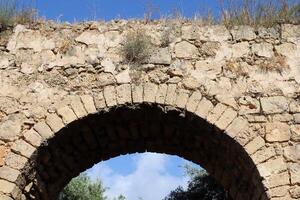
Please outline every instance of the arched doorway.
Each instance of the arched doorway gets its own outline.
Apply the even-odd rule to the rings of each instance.
[[[55,136],[45,141],[37,150],[32,158],[32,163],[24,173],[27,186],[23,192],[27,199],[56,199],[58,194],[69,181],[83,171],[100,161],[124,154],[147,151],[177,155],[194,162],[200,164],[228,190],[233,199],[262,199],[266,198],[262,181],[254,163],[244,148],[223,130],[217,126],[217,121],[214,125],[192,112],[167,105],[155,103],[126,104],[105,109],[73,121],[55,133]]]

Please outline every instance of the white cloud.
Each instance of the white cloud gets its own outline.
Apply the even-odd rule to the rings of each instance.
[[[180,185],[186,187],[187,183],[187,177],[180,176],[175,176],[167,172],[167,165],[171,164],[168,156],[163,154],[149,153],[145,153],[139,155],[137,159],[132,159],[135,165],[135,169],[132,173],[125,175],[119,173],[112,170],[108,165],[104,163],[100,163],[87,172],[92,178],[100,177],[106,187],[110,187],[106,194],[109,198],[115,197],[121,194],[125,196],[127,200],[138,200],[140,196],[145,200],[158,200],[162,199],[169,194],[170,191],[176,188]]]

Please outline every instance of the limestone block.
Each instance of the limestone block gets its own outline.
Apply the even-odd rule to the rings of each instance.
[[[193,77],[189,77],[184,79],[183,80],[182,82],[184,87],[188,89],[193,89],[193,90],[198,88],[200,85],[198,81]]]
[[[175,45],[175,53],[177,58],[184,58],[188,59],[197,58],[199,53],[197,47],[190,43],[186,41],[183,41]]]
[[[281,186],[274,188],[270,189],[269,193],[271,194],[271,197],[282,197],[287,196],[285,195],[289,192],[288,191],[289,186]]]
[[[257,137],[253,140],[250,142],[244,147],[246,151],[249,155],[251,155],[264,146],[265,146],[265,142],[263,138],[259,136]]]
[[[97,112],[94,101],[93,97],[90,95],[83,95],[81,96],[80,97],[82,102],[84,106],[84,107],[88,114],[92,114]]]
[[[105,67],[104,68],[104,72],[109,73],[114,73],[116,68],[115,63],[114,65],[113,61],[110,60],[112,59],[107,58],[101,61],[101,66]]]
[[[148,62],[151,63],[155,64],[170,65],[171,63],[171,53],[169,48],[158,48],[160,49],[156,49],[151,55]]]
[[[296,187],[290,190],[291,197],[293,197],[295,199],[299,199],[300,197],[300,186],[296,186]]]
[[[165,100],[165,104],[170,105],[174,105],[176,98],[176,91],[177,85],[175,84],[169,84],[168,87]]]
[[[274,56],[273,47],[271,44],[267,43],[256,43],[252,45],[252,53],[253,53],[258,56],[262,57],[271,58]]]
[[[5,163],[5,157],[7,153],[7,148],[5,146],[1,146],[0,144],[0,166],[3,166]]]
[[[282,157],[278,157],[278,158],[268,160],[267,162],[257,165],[258,171],[259,171],[261,176],[264,177],[269,177],[269,176],[274,174],[278,174],[287,170],[287,165],[283,158]]]
[[[103,92],[105,100],[107,106],[110,107],[117,105],[116,93],[115,88],[114,86],[108,86],[104,88]]]
[[[201,98],[203,99],[199,102],[196,112],[196,114],[203,119],[207,119],[206,118],[208,114],[213,108],[213,104],[207,99],[205,98]]]
[[[1,180],[0,178],[0,192],[8,194],[10,194],[14,193],[15,190],[17,186],[13,183],[9,182],[5,180]]]
[[[23,140],[22,139],[20,140],[15,141],[11,148],[13,151],[24,156],[28,158],[30,158],[35,151],[36,149],[34,147]]]
[[[129,73],[129,69],[125,69],[127,70],[124,70],[118,74],[115,76],[117,77],[115,77],[118,84],[122,84],[129,83],[131,82],[131,78]]]
[[[121,105],[127,103],[132,103],[131,86],[130,84],[122,84],[124,85],[117,86],[116,90],[117,92],[117,101],[119,105]]]
[[[0,178],[11,182],[15,182],[15,184],[18,178],[21,174],[20,171],[16,170],[6,166],[2,166],[4,167],[0,167]]]
[[[289,176],[288,171],[285,171],[285,172],[277,174],[275,174],[269,177],[265,180],[265,184],[268,188],[272,188],[285,185],[288,185],[290,181],[289,180]]]
[[[251,156],[253,160],[254,163],[257,164],[261,163],[277,155],[276,154],[274,147],[273,149],[273,147],[269,147],[267,148],[263,148],[259,150]]]
[[[248,42],[239,42],[241,43],[236,43],[232,45],[232,57],[234,58],[238,58],[247,56],[250,52],[250,46]]]
[[[50,127],[53,132],[56,133],[65,126],[64,125],[64,124],[62,120],[57,114],[53,113],[54,114],[48,114],[46,118],[46,122]],[[50,133],[47,127],[44,127],[42,128],[48,131],[48,134],[50,134]]]
[[[54,134],[48,125],[44,122],[40,122],[34,125],[36,126],[33,127],[36,132],[40,134],[39,135],[42,137],[43,141],[45,139],[51,138]]]
[[[299,41],[300,39],[300,27],[299,25],[287,24],[283,24],[282,27],[282,35],[281,37],[285,40],[290,42],[294,42],[294,43]]]
[[[0,122],[0,140],[9,141],[10,141],[14,139],[20,134],[21,130],[21,123],[15,120],[8,120],[3,122]]]
[[[147,82],[147,83],[144,84],[144,102],[147,102],[154,103],[155,101],[156,94],[158,89],[158,85],[156,84]]]
[[[260,99],[261,104],[263,112],[267,114],[272,114],[285,112],[289,110],[289,103],[287,99],[283,96],[276,96],[272,97],[264,97]]]
[[[291,136],[290,127],[286,123],[278,122],[274,122],[272,123],[267,123],[266,126],[266,140],[269,142],[281,142],[290,140]]]
[[[277,53],[286,57],[292,57],[296,55],[297,51],[297,46],[295,44],[291,43],[284,43],[282,44],[281,44],[277,46],[275,46],[275,49]]]
[[[295,123],[300,124],[300,113],[296,114],[293,115]]]
[[[291,165],[290,163],[289,169],[291,177],[291,183],[294,184],[300,184],[300,164],[298,163],[292,163]]]
[[[5,195],[0,194],[0,199],[3,200],[14,200],[10,197]]]
[[[166,84],[160,84],[158,88],[158,89],[155,99],[156,103],[163,104],[165,103],[166,95],[167,95],[168,85]]]
[[[141,84],[139,85],[132,85],[132,97],[133,103],[142,103],[143,101],[143,85]]]
[[[7,153],[7,154],[5,158],[5,161],[6,165],[14,169],[20,170],[24,168],[24,167],[28,161],[28,159],[23,156],[16,154],[12,152],[11,152]]]
[[[57,109],[57,113],[62,119],[64,123],[64,124],[68,124],[78,119],[77,118],[77,117],[71,108],[67,106]]]
[[[241,117],[237,117],[227,128],[225,131],[227,135],[228,135],[233,138],[235,138],[238,134],[242,132],[246,129],[248,128],[249,124],[247,120],[245,118]]]
[[[81,101],[81,100],[80,96],[77,96],[73,95],[69,98],[71,98],[71,102],[70,104],[74,112],[78,118],[82,118],[86,116],[87,114],[87,113]]]
[[[101,91],[95,94],[94,95],[95,106],[97,110],[98,110],[102,109],[106,107],[106,104],[103,92]]]
[[[98,31],[94,30],[89,30],[84,32],[75,39],[75,41],[86,44],[87,45],[93,45],[93,44],[97,45],[101,46],[99,45],[105,46],[105,36]]]
[[[234,27],[234,29],[232,31],[233,39],[239,41],[247,41],[254,40],[256,37],[256,35],[254,31],[254,28],[249,26],[236,26],[238,27]]]
[[[198,91],[194,91],[188,100],[186,107],[186,108],[188,111],[193,113],[194,112],[195,112],[197,107],[199,103],[202,98],[202,96],[201,92],[197,90]]]
[[[42,138],[37,132],[32,129],[31,129],[27,131],[23,134],[24,139],[29,143],[35,147],[41,146],[40,145],[42,142]]]
[[[237,112],[231,108],[227,108],[229,109],[226,109],[224,113],[222,115],[216,122],[215,124],[219,129],[224,130],[225,130],[228,126],[237,116]]]
[[[207,117],[207,121],[211,123],[212,124],[214,124],[221,116],[227,108],[228,107],[221,103],[218,103],[209,113]]]
[[[176,100],[175,105],[180,108],[185,108],[186,105],[189,98],[189,93],[190,93],[189,91],[184,89],[181,89],[177,91],[177,96]]]

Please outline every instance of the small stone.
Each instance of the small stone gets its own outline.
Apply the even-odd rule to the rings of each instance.
[[[278,142],[289,141],[291,137],[291,134],[289,125],[285,123],[278,122],[275,122],[271,123],[267,123],[266,126],[266,140],[269,142]]]
[[[185,41],[178,43],[175,47],[175,51],[176,57],[180,58],[184,58],[188,59],[197,58],[199,53],[197,47],[190,43]]]
[[[6,69],[9,65],[10,63],[8,58],[0,58],[0,69]]]
[[[110,73],[114,73],[116,68],[116,67],[112,61],[108,58],[104,59],[101,63],[101,64],[104,68],[104,72]]]
[[[116,80],[118,84],[130,83],[131,82],[131,78],[129,73],[129,69],[127,69],[123,71],[116,75]]]
[[[21,72],[24,74],[29,75],[34,73],[36,69],[31,65],[27,63],[22,63],[21,68]]]

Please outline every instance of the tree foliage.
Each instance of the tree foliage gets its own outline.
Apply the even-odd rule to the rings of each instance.
[[[105,189],[103,186],[102,182],[98,180],[98,181],[93,182],[86,174],[82,174],[72,180],[63,190],[60,194],[59,199],[60,200],[104,200],[108,199],[104,196]]]
[[[164,200],[200,200],[198,199],[205,200],[231,200],[231,198],[228,193],[221,185],[217,183],[217,181],[203,170],[199,170],[191,167],[190,166],[186,166],[186,172],[190,179],[188,186],[186,190],[181,187],[179,187],[171,192]]]

